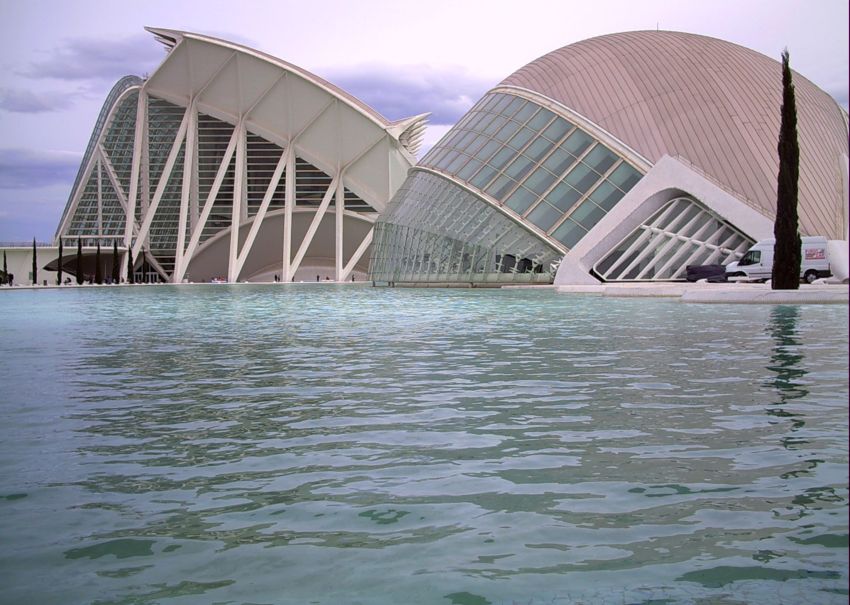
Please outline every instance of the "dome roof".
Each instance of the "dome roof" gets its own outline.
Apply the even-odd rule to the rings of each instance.
[[[524,88],[549,97],[598,125],[655,164],[665,154],[685,159],[699,171],[773,218],[776,206],[777,144],[780,122],[781,92],[781,63],[752,50],[714,38],[678,32],[640,31],[601,36],[566,46],[541,57],[513,73],[500,85]],[[794,77],[798,115],[798,134],[801,151],[799,191],[800,228],[803,234],[843,238],[843,157],[848,154],[847,115],[827,93],[795,72]]]

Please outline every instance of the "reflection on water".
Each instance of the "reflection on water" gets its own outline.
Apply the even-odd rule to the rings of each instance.
[[[9,328],[0,353],[9,361],[9,381],[0,411],[0,582],[13,588],[4,598],[44,603],[669,603],[846,603],[847,594],[847,310],[830,307],[693,306],[663,301],[616,300],[523,291],[431,291],[322,286],[151,288],[5,294],[0,300]]]

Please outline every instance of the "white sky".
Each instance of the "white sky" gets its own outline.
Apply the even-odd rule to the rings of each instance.
[[[160,45],[142,29],[146,25],[206,33],[257,48],[321,75],[360,97],[393,120],[429,110],[435,114],[426,144],[431,144],[488,89],[525,64],[554,49],[589,37],[622,31],[659,28],[707,35],[735,42],[778,59],[783,48],[789,48],[792,67],[835,97],[846,109],[848,93],[848,2],[844,0],[526,0],[518,1],[480,0],[378,0],[258,1],[182,0],[133,2],[104,0],[0,0],[0,241],[51,240],[94,123],[107,92],[121,74],[151,72],[164,56]]]

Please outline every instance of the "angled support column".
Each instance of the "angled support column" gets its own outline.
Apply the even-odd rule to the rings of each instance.
[[[136,205],[138,200],[141,168],[142,164],[143,149],[147,146],[146,128],[147,116],[147,94],[144,87],[139,90],[137,105],[133,152],[131,168],[130,187],[127,198],[126,218],[124,242],[126,249],[130,251],[134,234]],[[126,281],[128,274],[126,254],[121,263],[121,279]]]
[[[230,240],[228,260],[228,282],[235,282],[237,278],[237,263],[239,248],[239,229],[243,216],[243,206],[245,189],[246,147],[246,131],[244,122],[241,118],[235,129],[237,136],[234,184],[231,213]]]
[[[253,220],[252,224],[236,263],[236,279],[238,279],[248,255],[252,247],[257,234],[265,218],[266,213],[272,199],[286,168],[288,156],[286,148],[284,149],[278,162],[259,209]]]
[[[175,264],[171,279],[172,283],[180,283],[185,272],[184,267],[184,260],[187,224],[189,220],[190,208],[190,201],[192,190],[196,185],[193,177],[197,142],[197,103],[194,99],[189,105],[189,116],[185,146],[180,208],[178,219],[178,228],[175,255]]]
[[[180,263],[181,271],[179,275],[175,273],[174,280],[179,282],[183,279],[186,270],[198,246],[203,229],[209,216],[235,151],[238,133],[235,128],[218,169],[212,186],[205,202],[199,218],[192,232],[192,236],[183,258]]]
[[[133,258],[137,256],[144,243],[148,235],[152,221],[165,190],[181,147],[185,139],[191,107],[189,107],[184,114],[183,119],[177,133],[162,173],[158,182],[156,191],[142,223],[136,243],[133,247]]]
[[[331,200],[338,187],[339,180],[339,176],[335,176],[329,186],[299,247],[291,266],[291,273],[294,275],[303,259],[327,210]]]
[[[339,281],[345,281],[360,259],[368,248],[372,241],[374,233],[374,226],[373,226],[362,241],[343,270],[341,277]]]

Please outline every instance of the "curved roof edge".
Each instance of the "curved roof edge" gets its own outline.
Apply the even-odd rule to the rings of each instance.
[[[140,86],[145,82],[142,78],[132,75],[127,75],[117,81],[108,94],[101,108],[79,168],[57,228],[54,239],[59,238],[67,214],[77,190],[80,185],[98,141],[105,128],[108,117],[115,105],[126,91],[132,88]]]
[[[330,82],[300,67],[267,53],[243,45],[207,35],[178,30],[145,26],[145,30],[153,34],[158,41],[165,45],[169,52],[183,39],[193,39],[210,43],[248,54],[277,66],[287,71],[294,73],[343,101],[357,111],[383,128],[415,157],[424,135],[424,122],[431,113],[423,114],[391,122],[379,112],[358,98]],[[411,127],[411,123],[418,123],[422,125],[421,133],[417,131],[418,136],[409,136],[410,145],[406,145],[399,139]],[[401,124],[405,125],[400,130],[397,126]]]

